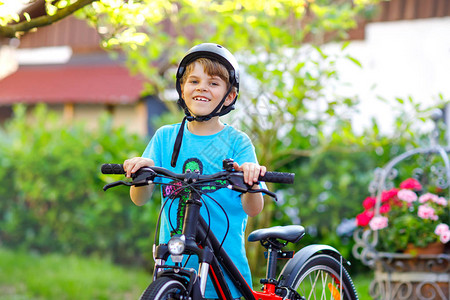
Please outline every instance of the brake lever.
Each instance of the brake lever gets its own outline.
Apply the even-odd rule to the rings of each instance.
[[[271,197],[276,201],[278,201],[277,195],[275,193],[265,189],[250,189],[246,192],[251,193],[258,193],[260,192],[265,194]]]
[[[230,188],[233,190],[243,193],[258,193],[260,192],[265,194],[273,198],[274,198],[276,202],[278,200],[276,194],[268,190],[264,189],[252,189],[252,187],[244,182],[242,175],[232,174],[231,173],[228,177],[228,181],[230,182]],[[259,184],[259,182],[256,183]]]
[[[125,181],[121,180],[123,181],[118,181],[107,184],[103,187],[104,192],[105,191],[109,189],[120,185],[131,186],[132,184],[132,183]]]
[[[152,182],[152,181],[156,175],[157,174],[153,171],[151,170],[139,171],[139,169],[136,173],[132,174],[132,180],[131,182],[120,180],[122,181],[118,181],[107,184],[103,187],[104,192],[105,191],[109,189],[120,185],[131,186],[142,186],[147,185]]]

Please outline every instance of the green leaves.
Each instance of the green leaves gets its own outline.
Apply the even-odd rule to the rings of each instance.
[[[31,20],[31,18],[29,14],[30,13],[25,12],[23,14],[27,21],[28,22],[32,21]]]
[[[153,213],[158,199],[141,208],[134,206],[129,198],[128,190],[118,188],[107,193],[103,192],[102,187],[105,183],[122,179],[117,176],[108,176],[100,174],[100,164],[105,163],[121,163],[127,158],[141,154],[146,143],[143,139],[128,133],[122,128],[111,128],[109,119],[106,115],[100,120],[95,130],[90,130],[82,123],[67,124],[55,114],[48,111],[45,106],[39,106],[28,116],[26,106],[15,106],[14,117],[0,132],[0,180],[5,184],[0,187],[2,198],[0,202],[0,238],[3,244],[11,248],[22,247],[42,252],[57,251],[84,255],[94,253],[111,257],[118,261],[131,261],[137,256],[143,257],[150,247],[148,240],[149,232],[155,227]]]
[[[362,68],[362,66],[359,60],[356,59],[356,58],[349,55],[346,55],[345,57],[354,63],[361,68]]]
[[[45,5],[46,13],[50,16],[54,15],[57,11],[58,10],[58,6],[53,5],[53,1],[51,0],[45,0]],[[67,1],[63,1],[61,2],[65,2]]]

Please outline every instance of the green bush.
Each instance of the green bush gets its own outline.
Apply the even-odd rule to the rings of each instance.
[[[95,130],[88,129],[83,123],[66,124],[55,114],[48,111],[45,106],[37,106],[30,119],[26,119],[26,106],[16,106],[13,119],[5,125],[0,136],[0,179],[3,183],[0,188],[0,240],[3,245],[13,248],[19,247],[44,252],[55,252],[85,254],[93,254],[110,257],[118,262],[144,261],[143,255],[151,251],[151,234],[155,228],[154,205],[157,201],[143,207],[136,207],[129,198],[128,189],[124,187],[103,192],[102,187],[105,183],[122,179],[120,176],[102,175],[99,170],[102,163],[120,163],[131,156],[140,155],[145,146],[145,139],[136,135],[128,134],[124,128],[112,128],[108,117],[104,116]]]

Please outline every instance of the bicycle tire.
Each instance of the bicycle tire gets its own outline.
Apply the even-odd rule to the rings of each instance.
[[[290,288],[294,290],[306,300],[312,299],[353,300],[357,300],[358,298],[353,282],[347,271],[336,258],[327,254],[319,254],[308,259],[298,272]],[[340,282],[344,283],[341,286]]]
[[[185,286],[178,280],[167,277],[161,277],[151,283],[143,293],[140,298],[140,300],[171,300],[180,299],[184,294],[186,290]]]

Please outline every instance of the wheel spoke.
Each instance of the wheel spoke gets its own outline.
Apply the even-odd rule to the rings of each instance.
[[[329,274],[322,271],[318,271],[321,273],[322,281],[322,298],[320,299],[324,299],[326,300],[326,290],[327,276]]]
[[[328,255],[320,255],[312,257],[308,260],[300,271],[296,278],[296,280],[292,286],[300,295],[306,297],[306,300],[353,300],[358,299],[357,295],[350,277],[345,269],[342,268],[342,264],[332,257]]]

